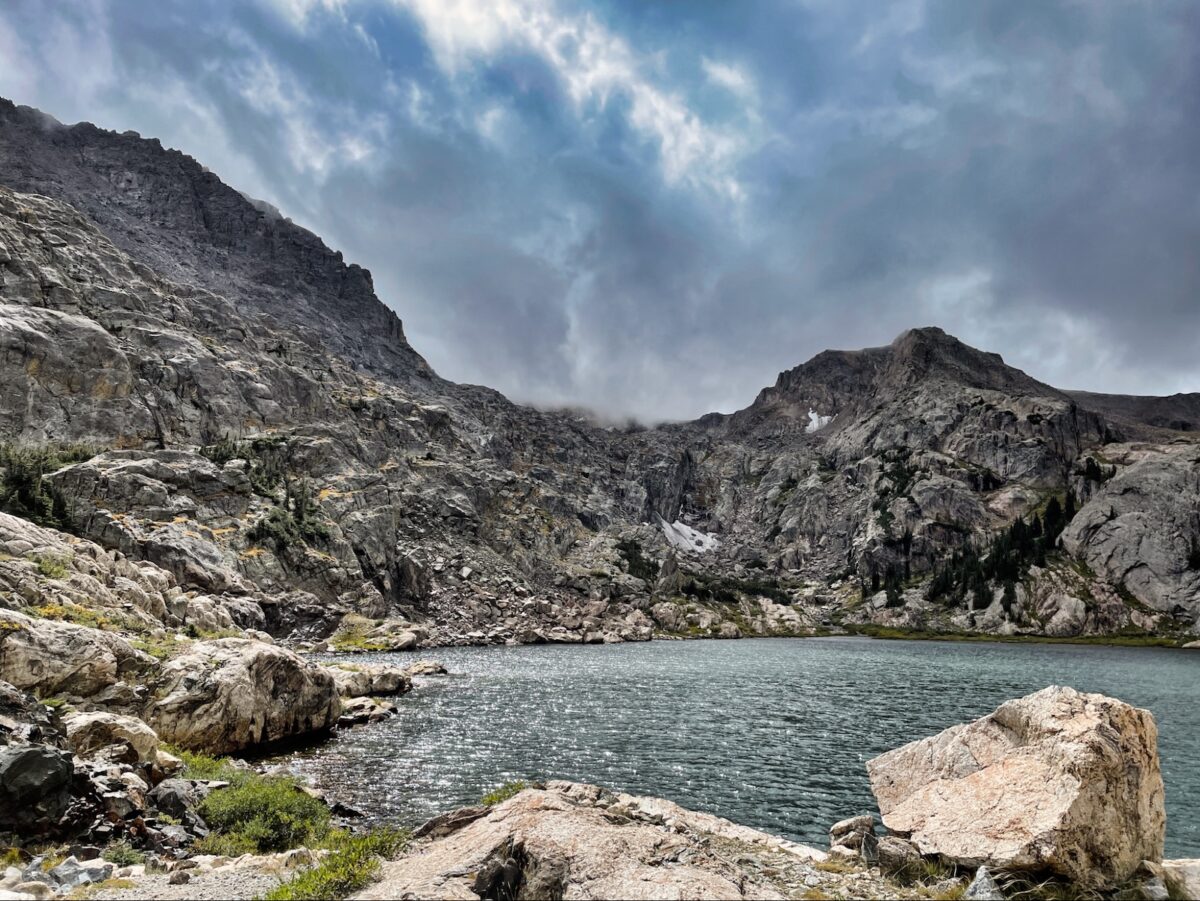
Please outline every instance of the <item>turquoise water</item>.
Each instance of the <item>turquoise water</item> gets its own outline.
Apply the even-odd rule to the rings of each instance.
[[[1200,652],[1167,649],[1025,644],[882,641],[860,638],[642,643],[619,645],[444,649],[429,653],[454,674],[427,679],[400,702],[401,715],[383,724],[354,729],[289,758],[289,764],[349,803],[408,824],[477,799],[493,786],[516,778],[568,778],[661,797],[797,840],[824,846],[828,825],[850,814],[875,809],[863,763],[880,752],[987,713],[1002,702],[1056,683],[1102,692],[1150,709],[1158,721],[1168,812],[1167,856],[1200,856]],[[404,665],[413,655],[372,655]]]

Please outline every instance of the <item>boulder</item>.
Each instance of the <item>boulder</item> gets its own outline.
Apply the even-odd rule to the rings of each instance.
[[[1087,888],[1104,888],[1125,881],[1144,859],[1161,860],[1165,832],[1164,793],[1157,751],[1157,730],[1151,713],[1108,697],[1054,686],[1002,705],[988,716],[912,743],[868,761],[867,768],[886,828],[911,840],[923,855],[937,855],[960,864],[1056,874]]]
[[[147,709],[147,718],[162,738],[178,746],[220,754],[233,752],[252,745],[332,728],[340,715],[340,700],[334,679],[325,668],[307,662],[289,650],[246,639],[230,638],[196,643],[162,667],[157,685],[156,698]]]
[[[336,683],[340,695],[344,698],[351,698],[371,696],[392,696],[404,694],[411,690],[412,684],[408,669],[383,665],[369,665],[343,664],[329,667],[329,671]]]
[[[30,692],[19,690],[7,682],[0,681],[0,745],[13,742],[50,743],[60,747],[64,744],[60,726],[52,709],[42,703]]]
[[[864,814],[842,820],[830,827],[829,832],[831,844],[842,843],[853,841],[853,837],[869,833],[874,833],[874,816],[870,814]]]
[[[135,675],[152,669],[156,662],[153,658],[133,648],[127,641],[116,634],[58,621],[34,618],[9,610],[0,610],[0,678],[21,689],[36,690],[42,698],[61,693],[89,697],[118,682],[127,674]]]
[[[147,796],[148,803],[155,809],[176,819],[184,819],[200,804],[200,798],[191,782],[185,779],[168,778],[157,785]]]
[[[140,719],[101,711],[86,712],[73,712],[64,717],[63,722],[66,729],[68,743],[78,756],[87,758],[102,749],[115,744],[126,743],[135,751],[138,765],[155,762],[158,750],[158,735]]]
[[[46,831],[57,823],[67,810],[71,802],[70,786],[74,770],[70,752],[42,745],[13,745],[0,749],[0,831],[11,830],[29,834]]]
[[[1200,898],[1200,859],[1177,859],[1163,861],[1162,866],[1165,884],[1176,898]]]
[[[421,660],[404,667],[404,672],[411,677],[421,676],[440,675],[448,674],[445,666],[439,662],[431,660]]]
[[[978,870],[962,896],[965,901],[1005,901],[1005,895],[986,866],[980,866]]]
[[[81,861],[72,856],[50,870],[49,874],[62,889],[72,889],[89,884],[102,882],[112,877],[115,868],[113,864],[98,858]]]
[[[907,879],[918,873],[923,861],[920,853],[911,842],[893,835],[887,835],[877,840],[875,851],[879,868],[884,874],[901,879]]]
[[[378,722],[396,715],[398,709],[390,702],[369,697],[354,697],[346,700],[342,706],[342,711],[338,721],[338,726],[343,728],[352,726]]]

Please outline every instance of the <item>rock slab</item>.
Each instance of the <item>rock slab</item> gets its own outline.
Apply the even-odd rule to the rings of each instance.
[[[473,808],[461,817],[440,817],[436,826],[418,833],[437,837],[384,867],[381,880],[356,897],[374,899],[409,897],[449,899],[511,898],[634,899],[722,898],[730,899],[783,897],[769,882],[713,850],[722,841],[738,842],[812,863],[823,858],[823,853],[708,815],[688,811],[664,800],[611,793],[595,786],[552,781],[543,787],[530,788],[485,812]]]

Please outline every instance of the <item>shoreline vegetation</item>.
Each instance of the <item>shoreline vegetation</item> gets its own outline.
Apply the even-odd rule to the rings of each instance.
[[[1025,634],[1003,635],[980,632],[959,632],[909,629],[868,623],[843,625],[839,630],[821,629],[805,632],[744,635],[742,639],[797,639],[855,637],[864,637],[885,640],[911,640],[916,641],[1006,643],[1013,644],[1059,644],[1091,646],[1176,648],[1191,650],[1189,637],[1177,638],[1142,633],[1069,636],[1052,636]],[[680,633],[656,633],[653,640],[682,641],[729,640],[718,635]]]

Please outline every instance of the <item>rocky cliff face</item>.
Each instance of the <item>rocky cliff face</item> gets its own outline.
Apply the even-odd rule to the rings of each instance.
[[[131,605],[142,630],[230,634],[250,628],[303,639],[403,633],[422,643],[641,640],[657,633],[692,635],[790,634],[865,625],[1063,635],[1133,631],[1183,639],[1196,631],[1200,608],[1200,448],[1191,432],[1197,398],[1121,398],[1060,392],[933,328],[908,331],[886,348],[827,352],[784,374],[743,411],[655,429],[606,430],[577,415],[524,409],[490,390],[442,381],[406,342],[400,321],[373,293],[370,276],[310,234],[226,186],[192,159],[137,136],[55,123],[35,111],[0,101],[0,440],[5,441],[1,503],[17,562],[0,604],[24,616],[64,589],[32,558],[59,560],[72,583],[80,546],[154,576],[152,592],[133,577],[107,578],[108,606]],[[357,633],[342,622],[347,614],[402,623]],[[60,619],[84,623],[73,597]]]

